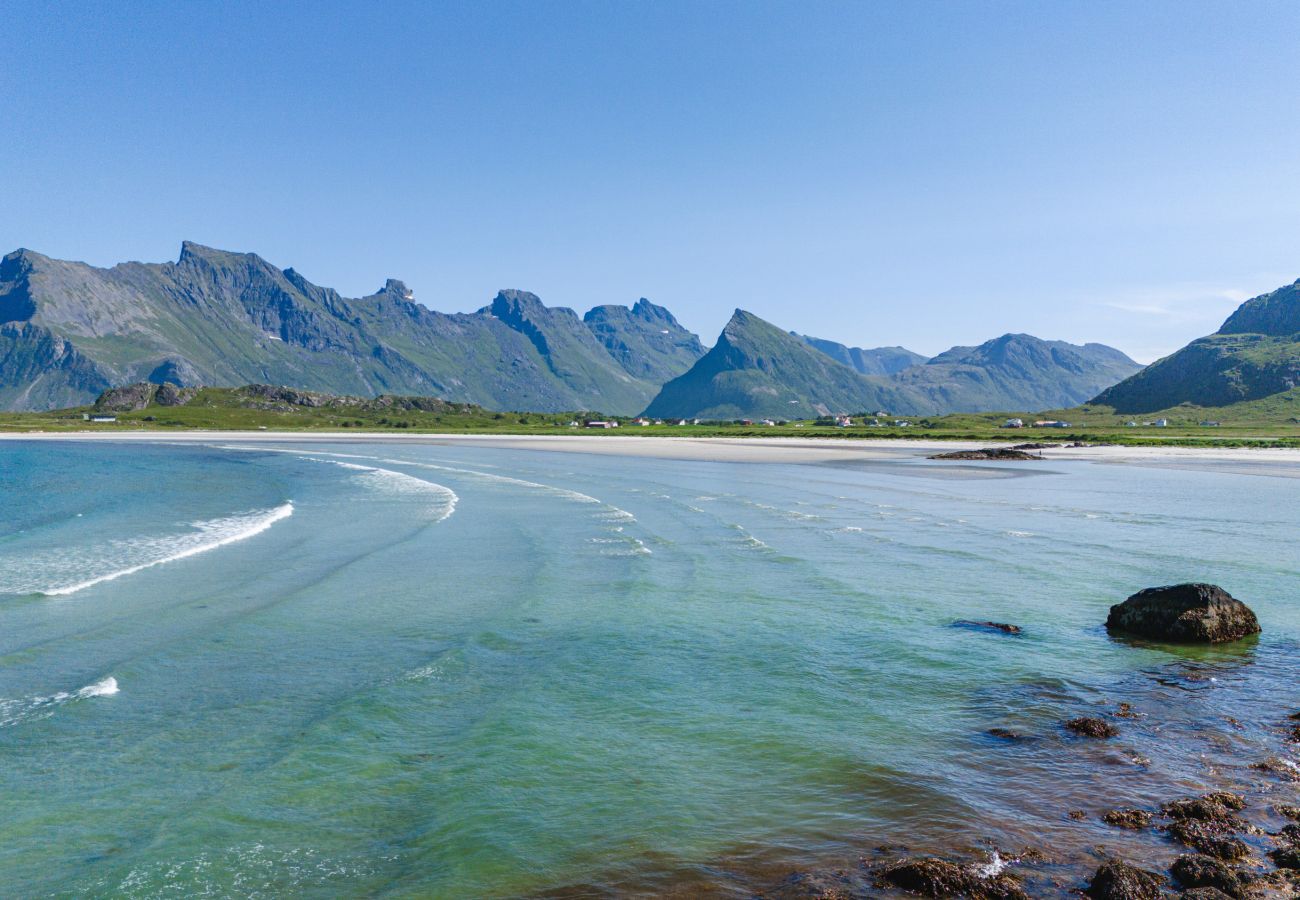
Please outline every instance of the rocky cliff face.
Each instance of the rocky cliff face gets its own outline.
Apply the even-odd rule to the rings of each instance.
[[[849,366],[861,374],[886,376],[895,374],[909,367],[926,363],[928,358],[900,346],[869,348],[850,347],[836,342],[802,335],[803,340],[842,364]]]
[[[584,323],[612,356],[633,377],[660,384],[685,373],[705,352],[698,337],[681,326],[669,311],[642,298],[631,307],[608,305],[595,307],[584,316]]]
[[[185,241],[176,263],[125,263],[106,270],[21,250],[0,259],[0,405],[13,409],[40,409],[88,402],[107,386],[148,380],[186,386],[272,382],[360,397],[388,393],[435,395],[496,409],[638,411],[658,390],[657,373],[689,365],[665,359],[637,374],[607,349],[608,332],[599,336],[571,310],[546,307],[534,294],[503,290],[488,307],[471,314],[443,314],[416,303],[407,286],[391,278],[377,293],[354,300],[314,284],[292,269],[280,270],[255,254],[227,252]]]

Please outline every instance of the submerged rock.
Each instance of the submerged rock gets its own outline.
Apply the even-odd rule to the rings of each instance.
[[[1182,891],[1179,895],[1180,900],[1233,900],[1233,895],[1226,894],[1222,891],[1213,887],[1198,887]]]
[[[1024,734],[1007,728],[999,727],[994,727],[987,730],[988,735],[1001,739],[1011,741],[1021,741],[1026,739]]]
[[[1102,821],[1111,826],[1133,830],[1139,830],[1149,827],[1152,822],[1152,814],[1144,810],[1129,808],[1121,808],[1108,811],[1102,815]]]
[[[1187,643],[1216,643],[1232,641],[1260,632],[1261,628],[1255,615],[1248,607],[1217,586],[1203,583],[1189,583],[1142,590],[1121,603],[1111,607],[1106,624],[1108,631],[1163,641]]]
[[[1300,870],[1300,846],[1291,844],[1274,849],[1268,852],[1269,857],[1279,869]]]
[[[852,879],[845,872],[796,872],[787,877],[775,888],[762,894],[763,900],[849,900],[861,896],[861,892]]]
[[[1231,897],[1243,897],[1245,892],[1245,881],[1240,874],[1218,859],[1202,855],[1182,855],[1174,863],[1171,870],[1175,879],[1185,888],[1213,888]]]
[[[1112,724],[1102,719],[1094,717],[1077,717],[1066,722],[1064,727],[1072,732],[1084,736],[1098,738],[1110,738],[1119,735],[1119,729]]]
[[[953,627],[995,631],[1010,635],[1019,635],[1023,633],[1022,628],[1013,624],[984,621],[966,620],[954,620]]]
[[[1120,861],[1110,861],[1101,866],[1092,877],[1089,887],[1084,893],[1095,900],[1158,900],[1163,894],[1164,879],[1156,873],[1141,869]]]

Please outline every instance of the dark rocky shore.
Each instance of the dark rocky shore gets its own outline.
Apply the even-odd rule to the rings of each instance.
[[[1022,845],[1004,846],[980,836],[982,825],[916,846],[862,846],[791,865],[790,848],[738,851],[734,857],[641,881],[620,879],[548,893],[552,897],[650,896],[846,900],[917,897],[1004,900],[1045,897],[1142,900],[1170,897],[1254,900],[1300,897],[1300,767],[1291,757],[1300,741],[1300,696],[1293,707],[1235,704],[1232,716],[1202,711],[1200,698],[1216,690],[1250,692],[1253,644],[1243,643],[1241,654],[1181,663],[1139,674],[1137,683],[1115,688],[1130,695],[1099,708],[1078,708],[1050,687],[1040,695],[1051,698],[1057,721],[1033,728],[995,726],[984,731],[984,739],[996,739],[1010,756],[1032,750],[1034,764],[1008,759],[1009,793],[1044,786],[1023,781],[1069,770],[1080,784],[1059,785],[1064,801],[1054,831],[1034,836],[1034,826],[1019,832],[1029,837]],[[1155,622],[1166,622],[1163,637],[1208,644],[1257,633],[1260,627],[1249,609],[1213,585],[1179,585],[1145,591],[1114,607],[1108,627],[1118,638],[1129,626],[1142,635],[1160,634]],[[1296,647],[1277,656],[1266,676],[1271,682],[1294,685]],[[1021,629],[1000,623],[963,621],[953,624],[985,632],[989,640]],[[1121,776],[1133,770],[1144,773],[1141,791]]]

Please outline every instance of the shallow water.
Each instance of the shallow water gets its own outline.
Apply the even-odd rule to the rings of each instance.
[[[922,460],[824,465],[707,463],[475,448],[310,443],[290,447],[62,445],[0,444],[0,883],[6,895],[235,896],[282,893],[461,897],[662,892],[749,894],[768,876],[892,843],[926,848],[1051,846],[1066,856],[1117,840],[1173,855],[1155,840],[1067,820],[1068,809],[1158,802],[1174,793],[1268,779],[1246,766],[1268,754],[1300,759],[1278,736],[1275,719],[1295,706],[1300,481],[1256,474],[1075,462],[947,466]],[[1215,581],[1252,605],[1267,629],[1257,643],[1200,653],[1111,641],[1100,626],[1109,606],[1141,587],[1187,580]],[[1098,745],[1065,737],[1058,722],[1123,701],[1138,709],[1119,740]],[[1019,623],[1020,638],[950,627],[955,618]],[[1034,738],[1011,746],[985,733],[1000,725]]]

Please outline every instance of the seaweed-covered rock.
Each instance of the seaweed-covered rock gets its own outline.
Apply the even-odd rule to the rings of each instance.
[[[1139,830],[1149,827],[1152,821],[1152,815],[1148,811],[1131,808],[1120,808],[1105,812],[1101,817],[1103,822],[1111,826],[1133,830]]]
[[[1181,855],[1174,863],[1171,869],[1173,875],[1179,884],[1186,888],[1214,888],[1231,897],[1243,897],[1245,890],[1245,881],[1237,872],[1220,860],[1205,855]]]
[[[964,897],[973,900],[1026,900],[1027,896],[1015,879],[1003,873],[987,876],[952,862],[932,857],[902,860],[879,867],[876,872],[878,882],[930,898]]]
[[[1095,900],[1158,900],[1163,894],[1164,879],[1156,873],[1116,860],[1103,864],[1093,875],[1088,888],[1084,893]]]
[[[1181,892],[1179,895],[1180,900],[1233,900],[1233,895],[1229,895],[1218,889],[1213,887],[1196,887]]]
[[[1249,855],[1249,847],[1241,840],[1233,836],[1231,831],[1216,824],[1194,819],[1182,819],[1174,822],[1168,829],[1169,836],[1202,854],[1224,860],[1233,861],[1242,859]]]
[[[961,450],[932,455],[928,458],[934,460],[989,460],[1008,461],[1039,460],[1043,457],[1015,449],[1003,448],[986,448],[975,450]]]
[[[1300,845],[1294,844],[1288,844],[1269,851],[1269,857],[1279,869],[1300,870]]]
[[[1077,717],[1066,722],[1065,727],[1072,732],[1084,736],[1098,738],[1110,738],[1119,734],[1118,728],[1103,719],[1092,717]]]
[[[1187,643],[1216,643],[1232,641],[1260,632],[1261,628],[1253,611],[1218,586],[1202,583],[1189,583],[1142,590],[1121,603],[1111,607],[1106,626],[1111,632],[1138,636],[1161,641]]]

